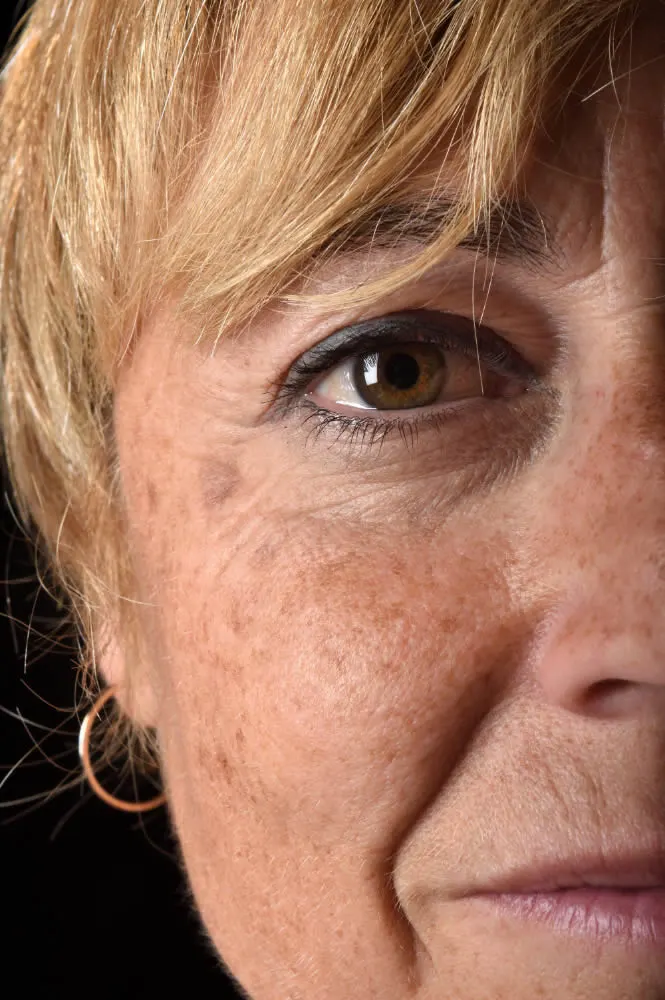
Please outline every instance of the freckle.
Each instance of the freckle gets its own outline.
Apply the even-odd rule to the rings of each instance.
[[[149,513],[154,512],[157,502],[157,493],[155,485],[153,481],[149,479],[146,486],[147,500]]]
[[[244,630],[244,624],[239,611],[239,602],[233,596],[229,596],[225,610],[225,617],[227,625],[234,634],[242,634]]]
[[[216,759],[224,778],[228,784],[231,784],[233,780],[233,769],[228,759],[225,754],[220,752],[216,754]]]
[[[203,497],[206,504],[212,506],[216,506],[226,503],[234,494],[242,483],[237,467],[231,463],[212,463],[203,470],[201,477]]]

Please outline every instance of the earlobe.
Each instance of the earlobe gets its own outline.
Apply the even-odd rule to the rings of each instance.
[[[154,728],[157,724],[156,699],[149,670],[146,664],[139,662],[139,657],[133,657],[130,664],[125,644],[120,641],[118,629],[105,625],[96,632],[94,656],[95,665],[100,681],[115,688],[115,698],[122,712],[131,719],[133,723],[143,728]]]

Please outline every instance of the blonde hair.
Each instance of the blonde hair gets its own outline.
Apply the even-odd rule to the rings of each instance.
[[[2,349],[2,425],[6,458],[21,515],[32,528],[83,638],[82,663],[93,662],[96,625],[113,620],[131,640],[133,587],[132,565],[124,540],[123,511],[112,425],[114,374],[149,314],[164,297],[212,343],[238,329],[266,303],[294,295],[294,280],[334,253],[370,213],[423,189],[423,213],[438,178],[430,158],[436,148],[455,177],[456,204],[434,240],[382,282],[393,287],[421,273],[471,232],[517,179],[545,103],[581,44],[598,35],[607,49],[623,0],[77,0],[37,0],[3,69],[0,102],[0,325]],[[377,293],[377,288],[357,288],[357,301]]]

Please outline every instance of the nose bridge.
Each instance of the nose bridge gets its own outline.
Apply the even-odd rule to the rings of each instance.
[[[572,440],[562,444],[563,455],[554,473],[550,503],[558,510],[569,563],[603,572],[613,566],[634,574],[643,571],[648,563],[654,569],[665,552],[665,405],[626,398],[631,390],[618,388],[611,397],[604,391],[596,393],[585,404],[593,411],[573,421],[568,433]],[[644,385],[638,395],[643,398],[648,390]],[[654,410],[662,411],[658,420]]]
[[[613,714],[637,705],[653,708],[653,690],[662,695],[661,711],[665,709],[665,436],[665,394],[656,383],[653,361],[644,356],[644,364],[634,363],[624,381],[601,379],[583,389],[551,452],[548,473],[540,480],[544,492],[531,499],[534,531],[530,570],[535,592],[539,592],[545,607],[531,662],[547,698],[572,710],[607,714],[611,702]]]

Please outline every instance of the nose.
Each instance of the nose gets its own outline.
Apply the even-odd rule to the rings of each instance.
[[[616,379],[612,388],[587,386],[559,438],[540,488],[531,497],[534,531],[530,547],[530,576],[542,599],[542,612],[530,659],[532,669],[547,701],[573,712],[609,718],[655,713],[665,722],[665,397],[659,363],[645,358],[634,378]]]

